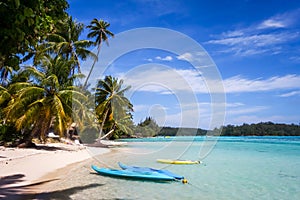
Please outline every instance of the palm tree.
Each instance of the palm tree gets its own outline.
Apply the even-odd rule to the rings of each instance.
[[[13,71],[17,71],[19,68],[19,61],[17,57],[18,56],[11,56],[11,58],[6,61],[5,60],[4,58],[0,58],[0,85],[5,86],[7,86],[9,84],[9,80],[8,79],[13,73]]]
[[[0,106],[5,102],[9,100],[10,100],[11,96],[11,95],[6,87],[4,87],[0,85]]]
[[[82,107],[85,105],[80,105],[82,101],[86,98],[83,94],[75,90],[73,86],[63,88],[59,83],[57,76],[54,73],[48,76],[44,73],[39,72],[36,68],[30,67],[24,70],[36,77],[34,82],[18,82],[11,85],[10,88],[12,91],[16,91],[15,98],[10,101],[4,111],[6,120],[14,123],[17,130],[22,130],[25,134],[29,135],[26,142],[29,144],[33,136],[39,137],[42,141],[48,132],[51,124],[54,124],[54,130],[62,136],[66,131],[67,125],[72,122],[72,103],[78,104]]]
[[[0,78],[1,82],[0,85],[4,85],[3,86],[7,85],[8,81],[7,80],[9,74],[12,74],[13,68],[8,66],[3,66],[5,67],[0,68]]]
[[[60,85],[66,86],[70,86],[73,85],[74,81],[77,79],[83,78],[84,76],[85,75],[79,73],[77,74],[70,75],[70,68],[78,61],[76,61],[72,59],[67,60],[63,57],[59,55],[55,56],[57,57],[52,57],[48,55],[45,55],[39,62],[40,64],[36,66],[40,71],[44,72],[47,75],[55,74],[57,77]]]
[[[104,138],[102,136],[102,132],[104,128],[110,128],[111,132],[105,135],[105,137],[109,136],[116,128],[117,124],[119,128],[123,124],[125,124],[121,122],[129,119],[127,118],[132,116],[130,114],[133,110],[133,106],[130,102],[123,94],[130,88],[130,86],[123,88],[123,80],[119,80],[110,76],[106,76],[103,80],[99,80],[97,86],[95,96],[96,109],[95,107],[96,114],[100,123],[100,128],[99,139]]]
[[[5,124],[5,120],[3,114],[4,116],[3,110],[7,105],[7,103],[11,100],[12,96],[10,93],[10,92],[7,88],[0,85],[0,125]]]
[[[120,131],[122,133],[130,134],[129,135],[133,132],[133,127],[132,116],[129,114],[128,114],[125,116],[120,117],[119,115],[115,114],[116,118],[114,118],[110,119],[110,128],[109,126],[110,131],[103,136],[102,136],[98,139],[104,139],[111,136],[113,133],[117,132],[117,134],[115,134],[115,137],[119,137],[118,132],[120,135]]]
[[[84,24],[73,21],[72,17],[68,17],[65,21],[61,22],[59,30],[55,33],[50,34],[48,38],[48,42],[46,44],[47,47],[46,50],[53,51],[67,60],[75,60],[74,64],[70,70],[70,74],[74,76],[76,68],[78,73],[80,73],[80,65],[79,58],[83,60],[87,59],[89,57],[96,59],[96,55],[87,49],[94,43],[89,40],[79,40],[80,35],[84,29]]]
[[[96,45],[97,45],[98,50],[97,53],[97,57],[95,58],[91,68],[83,86],[83,88],[85,88],[92,72],[96,62],[98,61],[98,57],[100,52],[102,42],[105,41],[108,46],[108,36],[114,37],[113,36],[115,35],[113,33],[106,29],[111,25],[109,23],[102,20],[97,20],[96,18],[91,21],[90,25],[89,25],[86,27],[90,29],[90,33],[88,34],[88,38],[93,38],[95,37],[96,39],[94,43]]]

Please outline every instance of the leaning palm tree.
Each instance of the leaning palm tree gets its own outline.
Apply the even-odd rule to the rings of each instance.
[[[122,120],[126,119],[133,110],[133,106],[127,98],[126,98],[124,93],[130,88],[130,86],[123,88],[123,80],[119,80],[110,76],[106,76],[103,80],[99,80],[97,86],[95,96],[95,100],[96,106],[95,111],[97,116],[100,123],[100,128],[99,139],[103,138],[102,137],[102,132],[105,127],[114,127],[111,130],[115,129],[115,125],[121,124]]]
[[[98,49],[97,53],[97,57],[94,61],[87,77],[83,86],[83,88],[85,88],[92,72],[96,62],[98,61],[98,57],[100,52],[102,42],[104,41],[108,46],[108,36],[114,37],[113,36],[115,35],[113,33],[106,29],[111,25],[109,23],[102,20],[97,20],[96,18],[91,21],[90,25],[89,25],[86,27],[90,29],[90,33],[88,34],[88,38],[96,38],[94,44],[97,45],[97,49]]]
[[[78,91],[74,90],[73,86],[64,88],[60,85],[57,77],[55,74],[47,75],[38,71],[36,68],[31,67],[24,69],[27,70],[36,77],[34,82],[18,82],[11,85],[11,90],[16,91],[14,99],[8,103],[8,105],[4,110],[6,120],[14,123],[17,130],[21,130],[24,134],[29,136],[25,142],[30,143],[33,136],[38,137],[43,140],[48,132],[51,124],[54,124],[54,130],[62,136],[66,131],[67,126],[72,120],[72,104],[77,103],[79,106],[85,96]]]
[[[116,113],[114,114],[115,118],[109,117],[109,121],[108,126],[109,132],[107,133],[103,136],[99,137],[100,140],[110,137],[114,133],[118,131],[119,132],[127,134],[132,134],[132,115],[129,113],[124,114],[126,115],[119,115]],[[119,138],[119,135],[118,136]]]

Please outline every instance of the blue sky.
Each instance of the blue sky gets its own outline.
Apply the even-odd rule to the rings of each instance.
[[[168,40],[168,36],[154,37],[150,35],[143,35],[135,41],[127,40],[116,43],[125,31],[148,27],[157,27],[177,32],[198,43],[204,48],[202,53],[207,53],[218,73],[214,72],[224,89],[220,92],[213,89],[212,77],[208,77],[205,71],[210,69],[209,65],[203,64],[202,68],[195,67],[191,61],[193,56],[203,56],[199,53],[193,54],[187,51],[176,54],[182,48],[188,49],[187,43],[183,44],[175,40],[168,44],[179,50],[171,52],[166,49],[152,48],[137,49],[121,55],[106,67],[104,72],[100,72],[103,68],[100,63],[96,68],[96,78],[104,74],[110,74],[124,79],[125,83],[133,87],[128,95],[134,106],[134,121],[139,122],[151,114],[161,126],[183,126],[207,128],[220,125],[220,123],[237,125],[245,123],[254,123],[270,121],[278,123],[300,124],[300,1],[292,1],[275,0],[271,1],[249,0],[197,1],[187,0],[172,1],[144,0],[105,1],[91,0],[82,1],[78,0],[71,0],[68,12],[78,21],[88,25],[93,18],[102,19],[112,24],[109,28],[116,36],[110,39],[110,47],[103,46],[99,59],[105,60],[105,50],[114,49],[114,45],[123,45],[131,47],[150,38],[156,43],[163,44]],[[89,71],[89,63],[83,65],[83,72]],[[225,111],[219,108],[221,104],[225,107]],[[225,99],[218,94],[224,93]]]

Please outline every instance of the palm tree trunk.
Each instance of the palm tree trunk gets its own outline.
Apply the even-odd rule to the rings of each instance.
[[[18,142],[17,146],[21,148],[34,147],[35,147],[35,145],[32,141],[33,137],[33,135],[30,130],[29,130],[26,128],[21,131],[22,132],[23,138]]]
[[[104,139],[110,135],[115,131],[114,128],[113,129],[108,132],[108,133],[98,139],[100,140]]]
[[[100,127],[99,135],[98,139],[100,140],[102,137],[102,133],[103,129],[107,116],[109,109],[106,109],[105,113],[102,120]]]
[[[97,59],[94,59],[93,65],[92,66],[87,77],[83,86],[83,88],[85,88],[89,79],[95,65],[98,60],[98,58],[100,51],[100,45],[102,44],[99,44],[98,49],[97,55]]]

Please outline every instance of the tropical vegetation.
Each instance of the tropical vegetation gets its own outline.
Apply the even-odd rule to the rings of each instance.
[[[100,51],[102,42],[106,42],[107,46],[108,44],[108,38],[109,36],[114,37],[114,34],[107,29],[110,25],[109,23],[102,20],[97,20],[96,18],[92,20],[90,25],[87,26],[87,28],[89,28],[91,30],[88,35],[88,38],[96,38],[94,44],[95,45],[97,46],[97,56],[93,63],[88,75],[84,83],[83,87],[85,88],[87,85],[88,81],[96,63],[98,61],[97,57],[98,58]]]
[[[116,138],[125,133],[130,135],[132,128],[132,117],[133,107],[124,94],[129,87],[123,88],[123,81],[113,77],[109,76],[99,81],[94,91],[88,90],[87,84],[88,76],[83,86],[79,80],[84,78],[81,69],[80,63],[88,58],[94,59],[89,75],[98,59],[102,42],[108,43],[108,38],[114,35],[107,29],[110,24],[102,20],[93,19],[87,27],[90,31],[87,37],[96,40],[80,39],[85,27],[82,23],[77,22],[67,14],[68,2],[64,0],[30,0],[26,1],[16,0],[0,1],[0,13],[1,17],[0,28],[0,129],[0,143],[28,146],[32,145],[32,139],[37,137],[42,143],[46,141],[47,136],[50,131],[67,138],[70,125],[75,122],[83,134],[95,131],[99,133],[94,135],[101,139],[101,133],[106,132],[106,138]],[[97,55],[91,52],[91,48],[97,46],[98,50]]]
[[[126,125],[129,124],[132,118],[131,112],[133,112],[133,106],[127,98],[126,98],[124,93],[130,88],[130,86],[123,88],[123,80],[119,80],[116,78],[110,76],[106,76],[103,80],[99,80],[96,88],[95,97],[95,104],[96,102],[95,112],[99,122],[100,126],[100,130],[99,139],[103,139],[114,133],[115,129],[120,129],[127,133],[132,130]],[[102,136],[102,131],[105,129],[109,129],[108,133]]]
[[[151,117],[146,117],[145,120],[138,123],[134,130],[135,130],[135,135],[141,137],[152,137],[157,135],[157,133],[159,133],[161,128],[158,125],[155,120]]]
[[[184,128],[166,127],[162,127],[156,135],[157,136],[196,136],[194,135],[200,136],[204,136],[208,134],[217,134],[221,136],[300,136],[300,125],[294,124],[284,124],[269,122],[262,122],[254,124],[247,124],[245,123],[241,125],[228,125],[221,128],[217,128],[212,130],[208,133],[209,130],[193,128]]]

